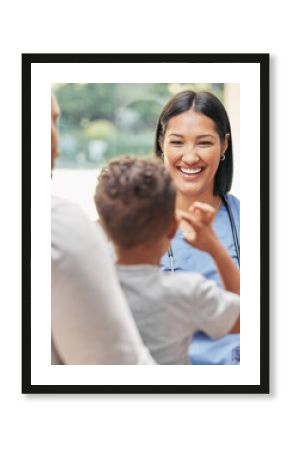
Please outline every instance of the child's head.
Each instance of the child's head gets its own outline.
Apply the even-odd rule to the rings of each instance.
[[[172,180],[161,162],[133,157],[123,157],[109,163],[100,173],[95,196],[95,202],[101,221],[110,239],[120,248],[130,248],[145,244],[151,244],[157,241],[165,235],[175,215],[176,190]]]

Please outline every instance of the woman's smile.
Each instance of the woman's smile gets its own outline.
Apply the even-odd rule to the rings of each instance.
[[[192,167],[181,165],[176,165],[176,169],[180,172],[181,176],[183,176],[185,180],[193,180],[197,179],[206,168],[205,166],[197,165]]]

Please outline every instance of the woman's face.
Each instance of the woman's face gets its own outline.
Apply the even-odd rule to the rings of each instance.
[[[191,109],[170,119],[167,125],[163,142],[161,142],[161,147],[164,153],[164,164],[174,180],[178,193],[187,196],[206,201],[208,198],[212,198],[214,187],[214,180],[220,161],[221,156],[223,155],[228,145],[228,135],[226,135],[224,142],[221,142],[213,120],[201,113],[196,112]]]

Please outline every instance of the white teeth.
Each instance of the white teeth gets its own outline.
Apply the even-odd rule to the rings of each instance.
[[[200,168],[194,169],[182,167],[182,169],[180,166],[180,170],[182,173],[189,174],[196,174],[200,172],[201,172],[202,169]]]

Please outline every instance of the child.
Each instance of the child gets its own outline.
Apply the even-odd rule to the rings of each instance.
[[[100,174],[95,196],[95,201],[102,225],[113,244],[117,257],[117,270],[120,282],[144,342],[158,364],[189,364],[188,349],[193,334],[199,331],[203,331],[213,338],[219,338],[229,332],[239,332],[239,295],[239,273],[232,260],[216,236],[211,227],[215,212],[211,206],[201,203],[194,204],[188,213],[181,212],[175,213],[175,205],[176,193],[174,184],[162,163],[129,157],[124,157],[110,163]],[[198,274],[186,273],[164,273],[159,269],[160,258],[167,250],[176,231],[178,223],[182,226],[186,223],[187,231],[184,237],[188,243],[211,254],[215,261],[227,292],[219,288],[212,282]]]

